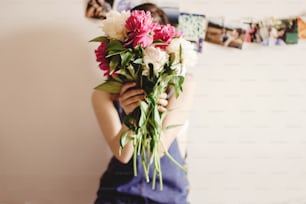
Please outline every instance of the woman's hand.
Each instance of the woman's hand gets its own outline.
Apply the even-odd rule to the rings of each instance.
[[[168,102],[167,95],[168,97],[167,93],[163,93],[158,100],[158,106],[159,104],[158,109],[160,112],[165,112],[167,109]]]
[[[131,89],[136,86],[136,83],[134,82],[130,82],[132,83],[127,83],[122,86],[118,100],[122,107],[125,113],[128,114],[135,110],[134,109],[138,107],[140,103],[140,101],[145,99],[144,92],[144,90],[142,89]],[[167,109],[168,102],[167,95],[166,93],[163,93],[158,100],[158,110],[161,112],[165,112]]]
[[[131,89],[136,86],[136,83],[134,82],[130,82],[132,83],[127,83],[122,86],[118,99],[118,100],[124,111],[127,114],[131,113],[136,108],[139,106],[141,100],[144,100],[144,90],[140,89]]]

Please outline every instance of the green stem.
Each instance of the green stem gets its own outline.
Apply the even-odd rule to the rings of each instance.
[[[159,175],[160,185],[160,189],[162,192],[163,188],[163,185],[162,172],[160,168]]]
[[[164,149],[165,149],[164,154],[177,166],[186,173],[187,173],[187,169],[175,160],[169,153],[166,149],[164,144],[161,140],[161,143]]]
[[[134,143],[134,149],[133,160],[133,164],[134,176],[137,176],[137,163],[136,165],[137,159],[137,140],[136,142],[137,138],[135,136]]]
[[[144,170],[146,181],[147,182],[149,182],[149,176],[148,169],[146,167],[146,163],[144,159],[142,161],[142,165]]]
[[[141,157],[142,155],[142,163],[146,179],[147,182],[149,182],[149,171],[148,173],[149,169],[146,167],[147,159],[146,152],[145,148],[142,148]],[[144,145],[143,143],[142,145]]]
[[[157,164],[157,170],[159,175],[160,189],[161,190],[163,189],[163,185],[162,172],[160,162],[160,160],[159,149],[157,145],[155,156],[156,154],[156,159],[155,157]]]
[[[138,146],[137,150],[138,148],[137,152],[138,150],[138,155],[139,155],[141,150],[142,144],[142,135],[138,140]],[[142,134],[142,133],[141,132],[141,134]]]
[[[155,187],[156,179],[156,175],[157,171],[155,167],[153,170],[152,183],[152,188],[154,191]]]

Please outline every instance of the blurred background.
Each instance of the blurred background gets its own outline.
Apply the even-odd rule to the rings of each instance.
[[[100,83],[102,75],[95,61],[94,50],[98,44],[87,42],[100,33],[100,23],[85,17],[85,2],[80,0],[31,0],[25,1],[17,0],[5,1],[1,0],[0,5],[0,204],[88,204],[93,203],[99,180],[110,158],[110,152],[99,130],[91,105],[91,94],[93,87]],[[197,67],[190,70],[194,75],[197,82],[196,98],[189,131],[190,135],[187,142],[189,149],[188,159],[191,188],[190,201],[195,204],[265,204],[306,203],[306,62],[305,58],[306,42],[301,40],[298,44],[281,47],[262,47],[247,45],[241,50],[204,43]],[[180,0],[181,11],[203,14],[214,17],[222,16],[231,19],[246,17],[292,17],[306,11],[306,3],[302,0],[263,1],[237,0]]]

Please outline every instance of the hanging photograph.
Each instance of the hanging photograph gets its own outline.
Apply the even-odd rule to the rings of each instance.
[[[122,11],[126,11],[130,10],[136,6],[142,4],[142,3],[146,3],[148,1],[142,0],[115,0],[113,5],[113,9],[120,12]]]
[[[249,43],[261,43],[263,40],[261,33],[262,32],[260,23],[255,21],[256,20],[250,20],[248,21],[243,21],[243,25],[244,24],[246,28],[245,27],[246,32],[245,30],[244,42]]]
[[[131,9],[138,5],[145,3],[151,3],[155,4],[164,11],[169,19],[171,25],[176,26],[177,26],[178,22],[179,10],[179,1],[171,0],[115,0],[113,5],[113,9],[119,11],[119,12],[124,11],[130,10]]]
[[[85,16],[89,18],[98,19],[105,19],[106,15],[112,8],[113,4],[113,0],[88,0],[85,11]]]
[[[207,22],[206,23],[205,15],[200,14],[184,13],[180,13],[179,18],[178,30],[182,31],[184,34],[184,38],[191,42],[195,45],[196,51],[201,52],[202,52],[202,48],[205,35],[205,31]]]
[[[297,18],[298,26],[298,33],[299,39],[306,39],[306,16],[302,16],[302,17]]]
[[[175,0],[153,0],[149,2],[151,2],[155,4],[163,10],[165,10],[164,11],[168,17],[171,25],[176,26],[178,25],[178,20],[180,12],[179,11],[179,1]]]
[[[223,18],[216,18],[214,19],[209,19],[207,27],[207,33],[206,31],[205,41],[220,45],[227,47],[231,47],[241,49],[244,41],[245,30],[244,30],[240,27],[234,23],[225,22]]]
[[[296,18],[290,19],[277,19],[272,18],[262,21],[262,23],[261,30],[265,30],[267,31],[261,33],[263,40],[261,44],[265,46],[283,45],[290,44],[296,44],[298,41],[298,33],[297,20]]]

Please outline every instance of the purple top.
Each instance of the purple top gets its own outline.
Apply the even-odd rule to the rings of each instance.
[[[127,164],[123,164],[114,157],[111,159],[107,169],[101,178],[98,193],[98,198],[105,196],[125,194],[126,195],[133,195],[143,197],[159,203],[176,204],[187,204],[188,186],[189,185],[186,174],[178,167],[166,156],[161,157],[160,164],[161,162],[161,168],[163,175],[163,190],[160,192],[159,185],[159,179],[157,176],[155,190],[152,189],[152,177],[153,167],[151,166],[149,175],[150,181],[149,183],[146,182],[140,156],[137,156],[137,171],[138,175],[134,177],[133,170],[133,158]],[[169,154],[181,164],[185,166],[185,161],[182,157],[178,145],[176,138],[168,149]],[[121,120],[124,115],[124,112],[118,103],[114,103]]]

